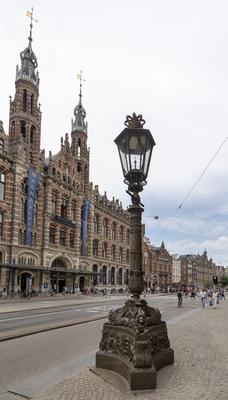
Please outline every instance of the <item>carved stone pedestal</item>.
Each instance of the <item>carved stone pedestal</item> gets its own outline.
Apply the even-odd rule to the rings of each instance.
[[[156,371],[167,365],[174,363],[174,353],[170,346],[169,340],[167,334],[166,323],[161,321],[161,315],[159,310],[148,306],[146,300],[127,300],[123,307],[109,313],[109,322],[104,324],[100,346],[100,350],[96,355],[96,367],[99,368],[109,369],[120,374],[128,381],[130,390],[148,390],[156,387]]]

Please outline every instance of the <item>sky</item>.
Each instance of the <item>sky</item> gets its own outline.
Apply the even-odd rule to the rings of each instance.
[[[34,22],[32,47],[37,57],[40,77],[40,99],[42,115],[41,147],[55,154],[60,150],[60,137],[71,132],[71,120],[74,108],[78,102],[79,86],[77,75],[82,68],[84,79],[82,101],[87,113],[88,129],[88,144],[90,148],[90,181],[98,185],[101,195],[106,189],[108,198],[114,197],[121,200],[125,208],[130,202],[124,183],[117,149],[114,140],[123,129],[126,115],[134,113],[142,114],[146,122],[145,128],[150,129],[156,143],[153,151],[147,183],[141,195],[141,200],[145,207],[143,218],[146,228],[146,234],[152,244],[159,246],[162,240],[170,253],[183,254],[201,253],[206,249],[210,258],[219,265],[228,265],[228,141],[224,140],[228,135],[228,56],[227,50],[228,28],[228,2],[224,0],[160,0],[82,0],[55,1],[51,0],[0,0],[0,47],[1,51],[0,74],[0,119],[8,133],[9,95],[14,96],[16,64],[20,64],[20,52],[27,47],[30,21],[25,12],[34,6],[34,17],[39,23]],[[216,152],[224,141],[226,141],[192,192],[180,208],[179,207]]]

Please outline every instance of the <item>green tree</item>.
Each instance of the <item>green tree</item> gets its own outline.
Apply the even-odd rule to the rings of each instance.
[[[221,277],[220,280],[220,285],[224,286],[228,286],[228,276],[226,275],[225,275]]]

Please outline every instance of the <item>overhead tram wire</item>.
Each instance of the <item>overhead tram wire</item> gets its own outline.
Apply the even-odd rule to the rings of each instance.
[[[227,140],[228,138],[227,136],[225,139],[219,147],[211,159],[208,164],[199,177],[194,184],[190,190],[184,198],[181,204],[178,206],[177,211],[182,208],[183,205],[195,188],[207,170],[214,160],[221,149]]]
[[[200,175],[189,191],[186,195],[181,203],[177,208],[173,216],[174,218],[178,212],[189,197],[201,179],[216,157],[219,152],[224,145],[228,138],[228,137],[226,137],[213,156],[210,160],[206,167]],[[149,216],[146,218],[150,218],[159,219],[159,217],[157,218]],[[166,228],[169,226],[170,222],[170,220],[165,227]]]

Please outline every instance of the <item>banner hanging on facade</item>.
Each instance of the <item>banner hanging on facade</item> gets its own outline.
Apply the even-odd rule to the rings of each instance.
[[[32,234],[33,220],[34,210],[36,195],[38,189],[39,179],[39,175],[30,165],[29,170],[28,178],[27,199],[27,221],[26,240],[26,244],[31,246],[32,244]]]
[[[83,203],[82,216],[82,233],[81,237],[82,241],[82,245],[81,254],[82,256],[86,256],[87,254],[87,226],[89,213],[90,207],[90,201],[86,198],[85,198]]]

